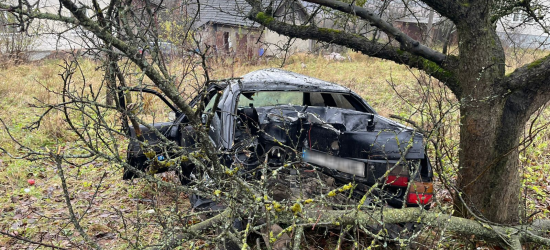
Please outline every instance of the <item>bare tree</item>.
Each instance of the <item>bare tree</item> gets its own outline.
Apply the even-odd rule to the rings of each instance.
[[[104,3],[94,0],[89,3],[59,0],[52,11],[47,11],[37,2],[0,3],[0,9],[13,14],[25,25],[37,20],[49,20],[85,30],[83,36],[90,45],[89,53],[104,59],[105,80],[99,91],[87,85],[77,85],[73,79],[79,70],[78,60],[67,62],[61,76],[64,86],[59,94],[63,102],[43,105],[46,113],[59,110],[65,117],[65,121],[79,140],[74,146],[43,150],[21,145],[22,156],[54,161],[61,179],[70,222],[88,246],[99,249],[99,245],[90,238],[81,222],[87,211],[81,214],[74,211],[66,174],[67,165],[85,166],[88,160],[100,158],[123,168],[125,172],[142,178],[158,188],[173,191],[168,195],[173,201],[168,210],[157,204],[153,206],[154,220],[162,232],[159,241],[145,243],[140,235],[145,220],[140,213],[130,225],[120,211],[124,226],[118,232],[133,248],[156,247],[170,249],[184,244],[206,247],[210,244],[249,248],[252,233],[263,237],[265,246],[270,248],[282,240],[299,250],[304,236],[304,228],[320,226],[339,230],[338,248],[345,239],[363,248],[385,242],[409,245],[419,236],[415,229],[406,237],[385,233],[400,223],[419,223],[467,235],[473,235],[518,249],[526,242],[550,245],[546,233],[550,227],[547,221],[536,221],[530,224],[519,224],[519,179],[517,158],[521,132],[529,117],[550,99],[548,79],[550,59],[545,58],[518,69],[512,74],[504,75],[504,53],[494,26],[499,18],[521,7],[530,14],[535,3],[424,1],[426,5],[455,24],[459,38],[459,56],[449,55],[422,45],[384,20],[381,13],[389,7],[383,3],[378,14],[355,4],[329,0],[307,0],[314,4],[313,13],[302,23],[296,23],[294,18],[285,19],[292,11],[284,11],[282,16],[275,16],[274,9],[281,1],[264,2],[249,0],[240,3],[242,14],[265,27],[292,38],[311,39],[346,46],[368,55],[390,60],[419,69],[444,83],[460,102],[461,121],[460,166],[456,200],[462,214],[474,216],[477,220],[464,219],[436,211],[427,211],[419,208],[387,209],[383,200],[369,198],[386,184],[383,180],[368,188],[358,200],[352,197],[356,184],[336,186],[321,181],[318,192],[309,197],[277,199],[272,187],[275,175],[293,171],[299,164],[290,157],[286,163],[275,166],[269,165],[267,154],[255,158],[248,156],[259,150],[244,143],[235,151],[221,156],[209,137],[210,125],[217,111],[205,112],[206,101],[214,101],[214,108],[220,100],[208,95],[207,85],[216,81],[211,79],[210,60],[214,47],[204,43],[195,25],[204,1],[178,3],[170,9],[181,11],[186,21],[182,24],[179,48],[184,56],[182,65],[170,63],[158,37],[167,35],[160,30],[158,21],[166,7],[162,1],[111,1]],[[158,113],[145,111],[151,108],[142,93],[132,96],[128,91],[148,86],[154,88],[163,94],[183,119],[176,132],[183,134],[181,139],[196,142],[193,146],[185,146],[172,138],[163,125],[150,125],[158,120]],[[198,199],[214,200],[223,205],[221,210],[214,209],[181,213],[182,193],[193,194]],[[150,167],[145,171],[137,164],[124,160],[120,139],[130,141],[148,160]],[[344,18],[338,25],[344,30],[319,27],[314,15],[322,9],[326,15]],[[190,184],[182,186],[167,182],[152,175],[160,170],[175,170]],[[436,125],[433,133],[445,134],[440,119],[456,105],[435,109],[441,113],[428,118]],[[111,94],[118,92],[113,104],[103,102],[98,94],[105,86]],[[250,161],[259,162],[257,171],[262,177],[253,179],[254,173],[240,169]],[[190,92],[200,93],[192,103],[184,97]],[[244,156],[245,160],[229,164],[224,159]],[[372,27],[386,34],[389,40],[379,39]],[[112,120],[122,123],[128,134],[120,131]],[[158,144],[150,143],[151,134],[158,138]],[[132,75],[137,75],[137,83],[129,84]],[[289,152],[299,156],[297,148],[289,148]],[[310,179],[324,180],[326,176],[318,175]],[[354,26],[351,21],[359,19],[364,22]],[[194,131],[192,136],[184,136],[187,129]],[[183,168],[188,162],[192,163],[193,169]],[[229,79],[217,83],[228,83],[239,79]],[[173,65],[177,65],[179,74],[174,74]],[[362,241],[364,234],[373,240]],[[216,234],[204,234],[212,228]],[[41,117],[33,126],[40,127]],[[434,98],[447,97],[443,92]],[[114,112],[119,118],[109,117]]]
[[[458,183],[459,193],[463,194],[468,205],[472,206],[476,214],[495,222],[508,223],[520,221],[519,215],[520,179],[518,169],[518,153],[519,139],[525,124],[531,115],[550,99],[550,86],[547,81],[548,67],[550,61],[547,57],[521,67],[511,74],[505,75],[505,58],[504,51],[496,31],[496,22],[502,17],[521,9],[532,16],[535,21],[542,21],[541,16],[536,14],[532,9],[546,9],[544,2],[501,1],[485,2],[471,1],[463,4],[452,1],[422,1],[428,6],[455,24],[459,40],[457,56],[444,54],[421,44],[379,17],[371,10],[358,5],[332,0],[306,1],[340,12],[356,16],[371,23],[400,45],[394,46],[370,41],[367,37],[357,36],[351,32],[320,28],[313,24],[291,25],[279,21],[257,1],[251,1],[253,8],[248,17],[281,34],[304,39],[313,39],[343,45],[372,56],[390,60],[425,71],[445,84],[461,102],[461,142],[459,179]],[[468,214],[463,207],[459,212]]]

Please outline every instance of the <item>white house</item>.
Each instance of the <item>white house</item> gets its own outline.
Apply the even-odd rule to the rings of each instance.
[[[523,11],[517,11],[500,19],[497,24],[497,31],[504,45],[525,48],[533,48],[550,49],[550,38],[548,33],[548,29],[550,26],[550,17],[547,16],[541,19],[537,22]],[[550,5],[550,0],[543,0],[542,3]],[[546,27],[546,32],[544,27]]]
[[[0,30],[1,36],[5,39],[12,39],[15,37],[26,40],[21,42],[29,43],[29,58],[32,60],[38,60],[50,54],[55,51],[70,51],[84,49],[88,47],[91,42],[100,42],[93,37],[86,34],[89,34],[80,28],[61,22],[49,20],[44,20],[34,19],[30,25],[26,27],[24,35],[17,34],[18,30],[13,29],[7,30],[8,29]],[[44,13],[60,13],[66,16],[72,16],[66,8],[60,8],[60,4],[58,0],[29,0],[29,4],[37,4],[37,11]],[[11,15],[3,11],[4,21],[9,21],[13,19],[8,16]],[[98,0],[99,6],[107,6],[107,0]],[[91,4],[91,0],[85,0],[77,2],[80,4]],[[15,6],[18,1],[12,0],[7,1]],[[87,11],[91,13],[92,10]]]

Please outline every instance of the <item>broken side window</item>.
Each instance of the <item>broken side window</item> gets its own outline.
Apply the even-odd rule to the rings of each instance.
[[[205,107],[205,112],[211,112],[214,105],[218,96],[221,95],[219,92],[217,92],[212,96],[211,96],[209,101],[207,105]]]
[[[357,109],[346,99],[344,95],[340,94],[332,94],[332,96],[335,102],[337,107],[340,108],[355,110]]]
[[[249,107],[251,104],[254,107],[260,107],[282,105],[292,105],[303,106],[303,92],[275,91],[262,91],[260,92],[247,92],[243,93],[239,96],[238,105],[240,107]]]
[[[309,100],[310,106],[315,106],[326,107],[325,102],[321,94],[322,93],[314,92],[309,94],[310,98]]]
[[[244,92],[239,96],[238,105],[240,107],[261,107],[282,105],[305,106],[303,105],[322,107],[333,107],[345,109],[361,111],[365,112],[365,109],[355,98],[348,94],[340,93],[314,92],[286,91],[261,91],[257,92]]]

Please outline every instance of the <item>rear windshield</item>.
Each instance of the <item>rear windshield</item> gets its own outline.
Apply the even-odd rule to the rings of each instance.
[[[258,92],[247,92],[241,93],[238,103],[239,107],[248,107],[252,105],[255,107],[261,107],[281,105],[287,105],[302,106],[306,105],[310,106],[333,107],[367,112],[366,108],[353,96],[348,94],[340,93],[307,92],[289,91],[260,91]]]

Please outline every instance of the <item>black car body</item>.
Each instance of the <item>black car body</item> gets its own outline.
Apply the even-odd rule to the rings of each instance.
[[[382,188],[374,194],[380,197],[385,197],[386,203],[396,207],[421,205],[427,207],[432,198],[432,170],[426,153],[422,135],[410,128],[378,115],[368,103],[348,88],[306,76],[278,69],[265,69],[249,73],[240,78],[216,83],[209,86],[204,94],[205,106],[202,111],[204,123],[209,122],[209,135],[212,143],[218,148],[224,165],[239,164],[248,170],[256,168],[261,164],[280,165],[292,162],[306,168],[318,169],[338,182],[344,184],[351,182],[356,183],[358,195],[363,194],[376,183]],[[172,106],[178,118],[171,122],[152,124],[161,134],[181,147],[193,147],[195,140],[193,128],[187,124],[185,116]],[[170,149],[158,147],[154,158],[145,156],[138,140],[132,140],[128,149],[128,162],[142,170],[149,168],[156,161],[170,157]],[[146,140],[151,146],[158,142],[159,134],[140,126]],[[187,177],[193,168],[192,163],[182,163],[182,170]],[[133,178],[133,174],[127,170],[124,175],[124,179]],[[130,128],[129,133],[135,137],[135,132]],[[190,104],[195,105],[199,96]]]

